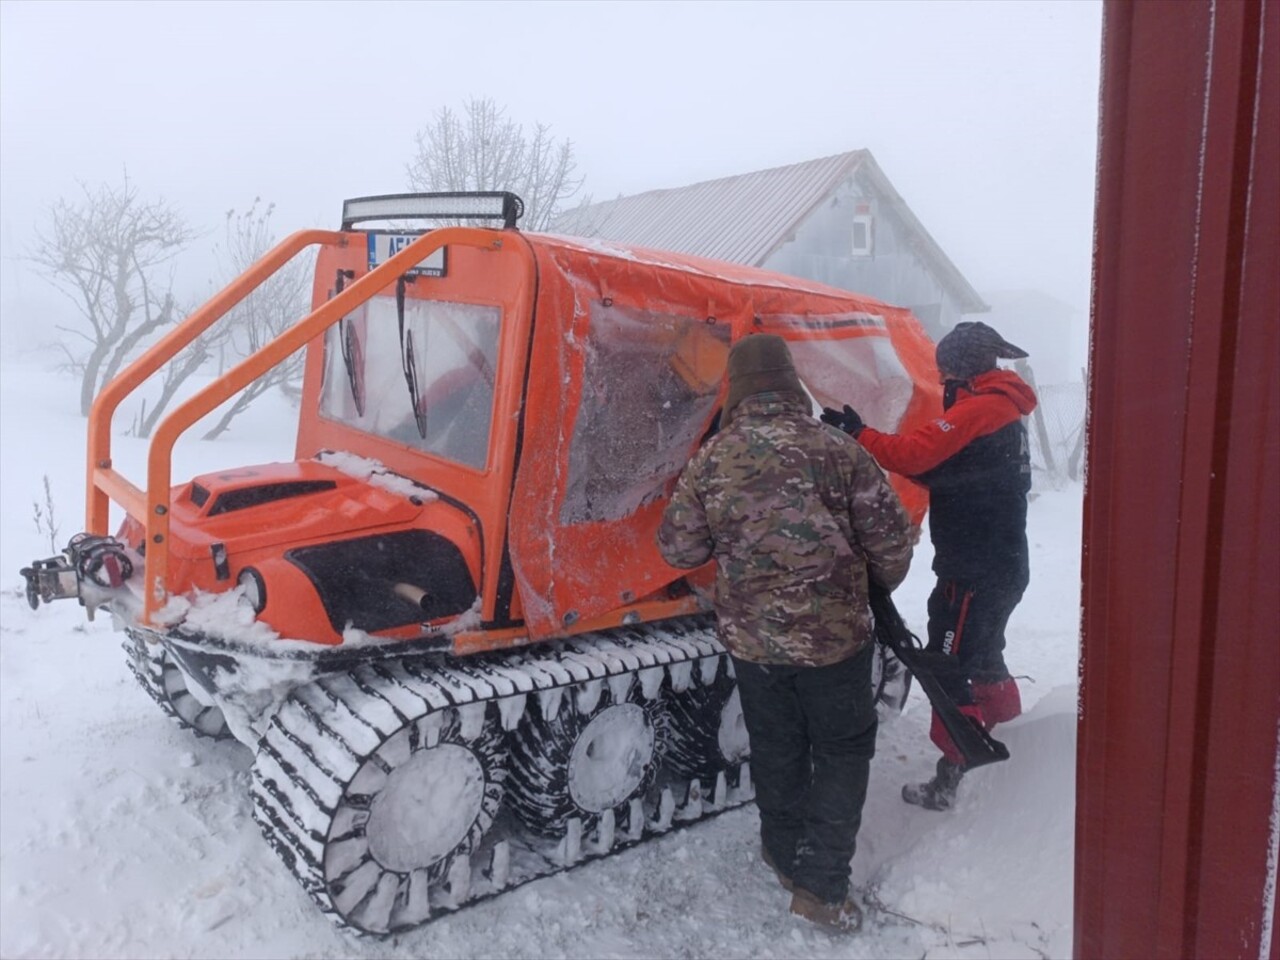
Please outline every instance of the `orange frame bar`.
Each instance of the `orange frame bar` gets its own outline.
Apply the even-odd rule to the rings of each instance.
[[[294,233],[268,252],[241,275],[119,373],[94,399],[89,416],[88,432],[86,530],[97,535],[106,535],[109,519],[109,500],[113,499],[122,504],[130,514],[141,520],[142,492],[111,469],[111,427],[114,414],[120,403],[169,360],[233,308],[301,251],[311,245],[345,245],[348,235],[333,231],[309,230]]]
[[[573,628],[574,635],[595,631],[695,614],[709,610],[696,596],[690,595],[670,600],[642,601],[578,623]],[[452,639],[452,652],[458,656],[515,648],[542,641],[545,637],[532,639],[526,626],[491,630],[470,630],[457,632]]]
[[[294,325],[171,412],[159,425],[150,446],[144,516],[136,517],[146,525],[143,623],[151,624],[155,613],[168,601],[167,580],[172,451],[177,439],[194,423],[300,349],[434,251],[448,245],[484,248],[502,246],[502,237],[495,238],[492,231],[454,227],[431,230]],[[349,235],[322,231],[297,233],[266,257],[183,325],[183,331],[195,320],[202,324],[182,342],[190,340],[247,294],[304,245],[311,243],[346,243]],[[109,456],[93,457],[98,448],[91,447],[91,464],[107,461],[91,473],[91,483],[110,480],[96,471],[109,469]],[[167,337],[135,365],[149,359],[153,352],[166,345]],[[111,394],[112,411],[124,394]],[[105,515],[99,528],[105,532]],[[161,357],[154,370],[168,357]],[[284,250],[294,248],[286,257]]]

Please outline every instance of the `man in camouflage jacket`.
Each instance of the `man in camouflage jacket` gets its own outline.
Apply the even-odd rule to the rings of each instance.
[[[868,602],[868,577],[891,590],[905,578],[914,538],[903,508],[874,461],[853,440],[815,420],[784,340],[772,335],[751,335],[734,344],[728,360],[729,386],[720,432],[698,452],[681,475],[657,536],[665,560],[679,568],[694,568],[714,557],[718,566],[715,596],[720,638],[732,657],[752,752],[751,767],[761,819],[762,855],[793,895],[792,912],[840,930],[857,929],[861,910],[848,898],[850,870],[876,737],[876,717],[870,680],[874,644]]]

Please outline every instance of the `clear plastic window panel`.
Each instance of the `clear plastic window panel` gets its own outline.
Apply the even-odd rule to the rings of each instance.
[[[405,298],[403,339],[394,296],[377,296],[328,331],[321,414],[356,428],[474,468],[484,468],[489,443],[501,310],[494,306]]]
[[[711,423],[725,370],[730,334],[728,325],[596,303],[593,307],[585,354],[582,394],[570,450],[568,483],[560,517],[563,524],[621,519],[662,494],[668,483],[680,473]]]
[[[887,336],[869,335],[838,341],[793,341],[789,344],[798,375],[816,403],[815,413],[820,413],[822,407],[842,408],[845,403],[851,405],[870,427],[889,432],[896,430],[913,395],[913,383]]]

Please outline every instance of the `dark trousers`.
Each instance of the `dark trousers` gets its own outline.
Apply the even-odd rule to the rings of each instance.
[[[761,820],[762,842],[776,866],[796,884],[829,903],[842,903],[848,894],[850,870],[867,789],[870,761],[874,755],[877,726],[871,683],[873,643],[850,659],[824,667],[764,665],[733,659],[751,750],[750,766]]]
[[[928,600],[928,649],[956,657],[959,667],[957,671],[939,671],[937,677],[949,696],[959,705],[973,703],[967,683],[992,684],[1008,678],[1009,674],[1003,655],[1006,643],[1005,630],[1011,614],[1022,598],[1024,587],[1016,583],[1011,586],[991,583],[981,584],[964,584],[951,580],[939,580]]]

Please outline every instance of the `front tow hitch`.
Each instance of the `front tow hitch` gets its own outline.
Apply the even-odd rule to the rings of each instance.
[[[114,592],[121,588],[133,573],[134,566],[126,546],[115,538],[81,533],[74,536],[60,555],[35,562],[20,571],[26,582],[26,597],[32,609],[37,609],[41,602],[50,603],[57,599],[79,598],[91,620],[97,607]]]

